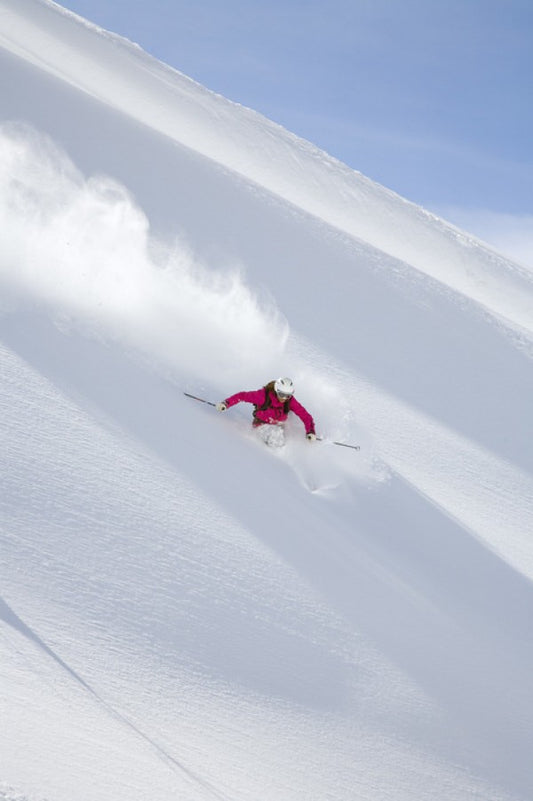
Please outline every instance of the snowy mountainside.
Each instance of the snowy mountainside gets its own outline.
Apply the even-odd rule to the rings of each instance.
[[[531,281],[527,271],[488,251],[476,240],[443,223],[439,219],[372,182],[254,112],[226,100],[165,65],[147,57],[139,48],[94,27],[48,0],[4,0],[2,43],[9,52],[22,56],[31,63],[187,147],[210,158],[348,234],[360,238],[460,291],[529,330],[532,324]],[[431,261],[426,258],[427,250],[433,251]],[[65,75],[64,63],[70,67]]]
[[[369,181],[261,117],[213,94],[129,44],[42,0],[1,0],[1,20],[0,257],[2,352],[2,544],[0,621],[3,721],[0,798],[49,799],[348,799],[515,800],[530,799],[533,708],[531,610],[533,492],[530,418],[532,277],[476,241]],[[288,373],[324,436],[361,444],[360,453],[304,440],[298,421],[290,425],[287,450],[272,455],[250,433],[248,408],[238,407],[223,415],[182,396],[185,389],[213,400]]]

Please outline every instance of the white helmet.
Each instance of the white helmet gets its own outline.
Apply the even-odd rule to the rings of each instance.
[[[289,399],[293,395],[294,391],[294,386],[292,381],[290,378],[284,377],[285,378],[280,378],[275,381],[274,388],[277,395],[281,398]]]

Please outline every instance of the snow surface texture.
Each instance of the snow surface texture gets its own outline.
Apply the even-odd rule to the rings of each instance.
[[[121,40],[42,0],[0,0],[0,227],[2,538],[0,617],[2,714],[0,792],[1,801],[172,799],[386,801],[530,801],[533,791],[532,578],[533,462],[531,437],[533,276],[469,236],[359,175],[260,116],[211,93]],[[214,401],[282,374],[290,374],[324,437],[361,445],[361,452],[306,441],[298,419],[288,426],[286,448],[272,452],[250,431],[250,407],[238,406],[223,414],[183,396],[183,389]]]

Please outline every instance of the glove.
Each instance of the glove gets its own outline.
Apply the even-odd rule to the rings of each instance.
[[[316,439],[316,435],[314,432],[310,432],[306,434],[306,436],[307,440],[311,441],[315,441]]]
[[[217,411],[222,412],[226,410],[227,409],[227,405],[225,401],[221,401],[223,402],[218,402],[216,405],[216,409]]]

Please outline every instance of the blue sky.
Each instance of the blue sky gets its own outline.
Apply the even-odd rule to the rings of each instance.
[[[533,265],[533,3],[529,0],[325,0],[163,0],[66,0],[61,4],[104,27],[135,41],[150,53],[221,94],[258,111],[314,143],[371,178],[480,235],[513,256]]]

